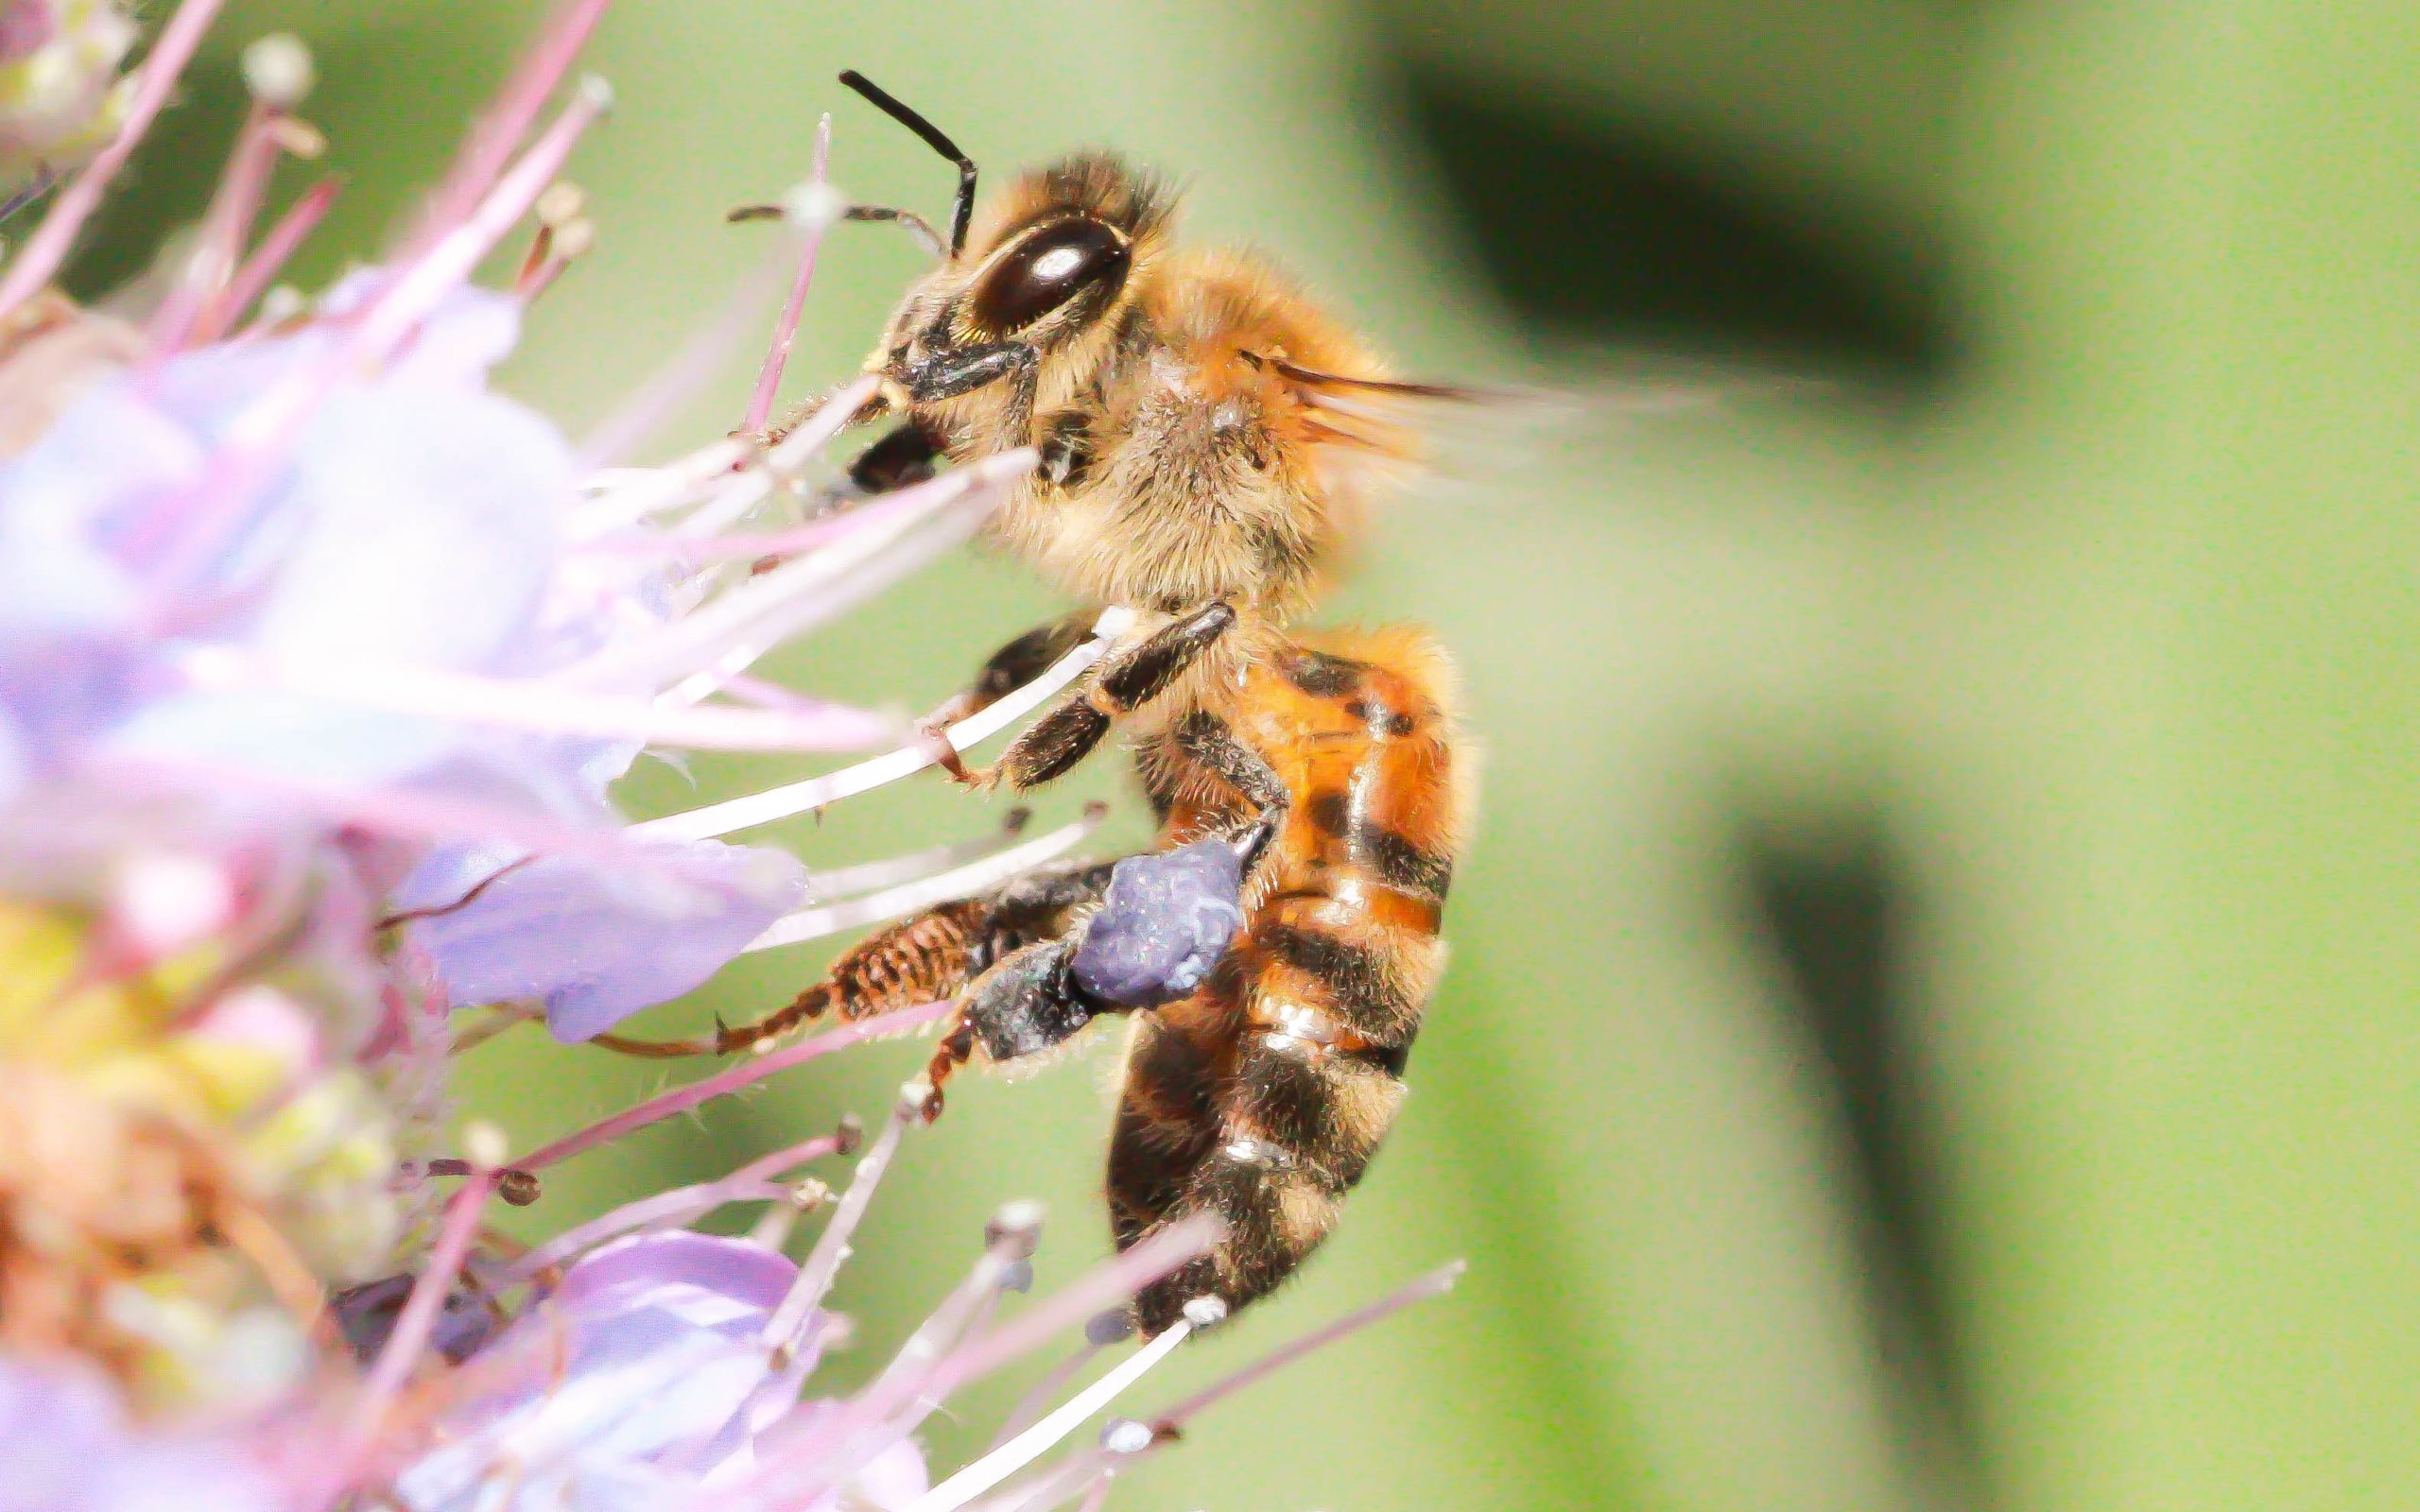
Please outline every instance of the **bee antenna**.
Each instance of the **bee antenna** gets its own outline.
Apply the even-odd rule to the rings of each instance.
[[[838,80],[865,98],[912,132],[943,158],[957,164],[959,178],[953,214],[948,253],[954,258],[962,253],[971,221],[977,176],[977,166],[955,143],[921,114],[853,69],[840,72]]]

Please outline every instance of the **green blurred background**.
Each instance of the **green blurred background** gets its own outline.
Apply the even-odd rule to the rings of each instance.
[[[1332,615],[1427,620],[1461,658],[1487,765],[1483,821],[1448,916],[1457,960],[1421,1040],[1401,1130],[1302,1281],[1146,1384],[1147,1406],[1454,1255],[1473,1263],[1463,1288],[1232,1402],[1118,1494],[1118,1506],[1183,1508],[2399,1508],[2420,1506],[2415,863],[2420,434],[2420,10],[2405,0],[2171,5],[1993,0],[1600,0],[1600,4],[827,5],[783,0],[629,0],[591,53],[620,106],[575,162],[604,232],[598,250],[538,308],[510,383],[579,430],[711,312],[772,233],[718,218],[801,178],[818,113],[838,117],[834,178],[854,194],[941,209],[947,171],[829,80],[856,65],[932,113],[997,176],[1080,143],[1112,143],[1188,180],[1191,232],[1275,249],[1418,374],[1547,383],[1608,398],[1450,497],[1391,510]],[[538,12],[518,0],[241,0],[78,273],[94,288],[134,270],[164,226],[196,212],[236,110],[234,49],[276,26],[314,43],[324,81],[311,107],[352,184],[320,253],[372,250],[439,166]],[[965,1263],[1001,1199],[1046,1201],[1046,1286],[1099,1257],[1107,1057],[968,1086],[892,1176],[840,1294],[865,1329],[842,1373],[863,1374]],[[778,675],[831,696],[924,708],[1052,602],[1015,564],[965,553],[786,657]],[[562,1171],[529,1222],[550,1228],[885,1102],[921,1049],[867,1050]],[[526,1144],[649,1087],[660,1073],[530,1036],[475,1057],[465,1099]],[[830,241],[793,371],[799,390],[844,373],[919,261],[905,237],[845,227]],[[979,832],[994,816],[937,782],[849,805],[781,837],[822,865]],[[821,957],[757,958],[643,1026],[689,1025],[786,999]],[[1728,402],[1651,416],[1618,401],[1638,372],[1740,379]],[[735,423],[752,349],[664,438],[692,443]],[[1046,822],[1108,793],[1132,840],[1141,804],[1105,761],[1040,804]],[[1017,1383],[961,1400],[932,1435],[944,1457],[978,1444]],[[794,763],[698,762],[708,794],[798,770]],[[635,810],[689,802],[686,781],[659,769],[631,782]],[[1823,383],[1755,390],[1764,370]]]

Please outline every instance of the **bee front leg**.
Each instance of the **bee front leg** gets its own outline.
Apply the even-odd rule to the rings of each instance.
[[[937,352],[895,373],[910,402],[920,404],[937,403],[1009,379],[1029,387],[1040,357],[1034,347],[1020,341],[1003,341],[954,347]]]
[[[958,768],[951,774],[971,786],[1005,785],[1020,792],[1063,775],[1094,750],[1117,718],[1129,714],[1164,692],[1237,622],[1235,606],[1222,600],[1201,608],[1166,626],[1137,643],[1111,654],[1083,690],[1026,729],[993,765],[977,769]]]
[[[1098,614],[1084,610],[1034,628],[1001,646],[987,660],[971,687],[950,698],[924,721],[921,731],[935,743],[938,764],[957,782],[973,784],[977,777],[966,766],[945,733],[949,726],[970,717],[1039,676],[1089,637]]]

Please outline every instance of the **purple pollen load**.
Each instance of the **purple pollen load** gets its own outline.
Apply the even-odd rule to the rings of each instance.
[[[1100,911],[1093,918],[1071,966],[1079,985],[1098,998],[1127,1005],[1150,1006],[1190,995],[1217,965],[1243,922],[1240,858],[1227,842],[1209,838],[1167,851],[1132,857],[1116,865]]]

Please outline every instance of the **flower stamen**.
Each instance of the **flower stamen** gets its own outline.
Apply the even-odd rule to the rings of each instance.
[[[797,272],[742,423],[742,433],[752,436],[762,435],[796,335],[815,269],[820,245],[830,217],[818,215],[795,224],[801,239]],[[812,203],[825,187],[832,136],[832,118],[827,112],[821,116],[814,142],[809,180],[804,198]]]

